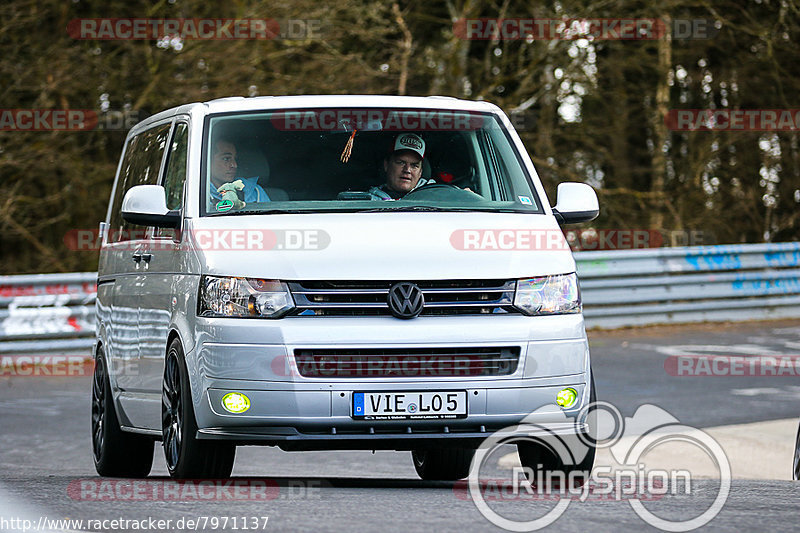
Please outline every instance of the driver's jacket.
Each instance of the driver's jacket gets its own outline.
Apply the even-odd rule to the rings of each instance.
[[[386,189],[386,185],[384,185],[371,187],[367,192],[371,195],[371,200],[393,200],[400,199],[405,195],[400,195],[396,192],[397,198],[393,197]],[[420,178],[416,186],[411,191],[415,190],[425,185],[435,184],[435,180],[431,179]]]

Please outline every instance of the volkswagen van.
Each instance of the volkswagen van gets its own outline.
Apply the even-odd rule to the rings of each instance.
[[[574,435],[588,429],[579,415],[594,393],[575,262],[560,227],[597,217],[598,199],[589,185],[562,182],[552,208],[528,153],[508,117],[495,104],[442,97],[355,96],[290,96],[222,99],[179,106],[157,114],[136,125],[126,138],[104,223],[98,273],[96,361],[92,392],[92,440],[96,469],[103,476],[144,477],[151,471],[156,441],[161,443],[169,472],[175,478],[219,478],[231,475],[237,445],[266,445],[288,450],[393,450],[409,452],[422,479],[457,479],[466,477],[475,448],[489,435],[548,405],[573,418],[552,425],[553,431]],[[536,469],[546,451],[526,450],[522,462]]]

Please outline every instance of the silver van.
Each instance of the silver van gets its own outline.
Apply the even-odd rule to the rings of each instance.
[[[424,479],[458,479],[466,476],[476,447],[494,431],[517,423],[544,406],[557,406],[554,431],[575,436],[588,430],[578,415],[595,394],[574,259],[559,226],[593,219],[598,213],[597,196],[587,184],[561,183],[555,207],[551,207],[529,156],[507,116],[494,104],[441,97],[351,96],[227,98],[184,105],[157,114],[132,128],[126,139],[105,221],[98,270],[96,362],[92,389],[92,440],[96,470],[102,476],[145,477],[151,470],[155,440],[162,443],[169,472],[175,478],[229,477],[238,445],[271,445],[286,450],[410,450],[417,473]],[[536,469],[548,464],[547,451],[529,448],[519,450],[523,465]],[[592,453],[576,468],[591,468]]]

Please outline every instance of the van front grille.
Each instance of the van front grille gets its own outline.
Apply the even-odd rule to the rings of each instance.
[[[298,372],[302,377],[367,378],[439,377],[471,377],[512,375],[517,369],[520,353],[520,347],[511,347],[410,348],[372,349],[361,348],[355,349],[295,349],[294,354]]]
[[[391,281],[296,281],[288,283],[297,308],[294,314],[301,316],[330,316],[391,315],[387,301],[389,290],[395,282]],[[516,280],[428,280],[414,282],[422,292],[425,303],[421,315],[461,315],[517,313],[513,303]]]

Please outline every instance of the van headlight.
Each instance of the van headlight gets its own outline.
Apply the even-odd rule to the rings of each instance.
[[[287,285],[281,281],[250,278],[203,276],[201,279],[199,305],[199,315],[209,317],[235,317],[280,318],[295,307],[292,297]]]
[[[576,273],[546,276],[518,280],[514,300],[514,306],[522,312],[528,315],[545,315],[575,313],[581,312],[581,304]]]

